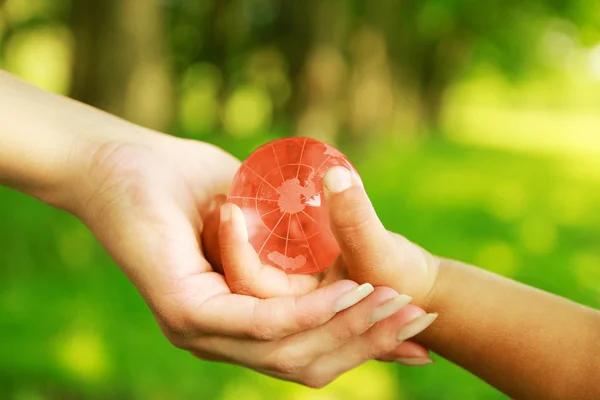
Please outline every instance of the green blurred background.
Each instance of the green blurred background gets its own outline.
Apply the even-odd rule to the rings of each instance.
[[[283,135],[308,135],[336,144],[353,159],[385,224],[438,254],[457,258],[597,308],[600,304],[600,2],[593,0],[440,0],[436,1],[282,0],[0,0],[0,66],[43,88],[74,97],[145,126],[218,144],[242,159],[263,142]],[[475,378],[438,357],[435,365],[420,370],[372,362],[346,375],[324,390],[317,391],[263,377],[237,367],[202,362],[169,346],[140,297],[82,224],[72,217],[5,188],[0,188],[0,398],[23,400],[54,399],[321,399],[500,399],[505,397]]]

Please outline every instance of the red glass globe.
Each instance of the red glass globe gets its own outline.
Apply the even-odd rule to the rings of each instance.
[[[229,201],[239,206],[245,217],[250,242],[257,252],[262,262],[281,269],[288,273],[311,274],[323,271],[334,261],[340,250],[330,228],[329,219],[324,197],[322,179],[325,172],[334,166],[342,166],[348,169],[358,177],[358,173],[350,162],[341,152],[329,145],[313,139],[300,137],[293,137],[276,140],[259,147],[242,163],[233,181],[229,197]]]

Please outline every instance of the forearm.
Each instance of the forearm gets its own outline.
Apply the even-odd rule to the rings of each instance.
[[[72,196],[70,186],[86,184],[79,176],[89,163],[89,159],[93,148],[114,138],[121,140],[124,127],[131,124],[115,117],[70,99],[43,91],[28,84],[1,70],[0,71],[0,183],[20,190],[55,205],[61,205],[64,197]]]
[[[441,355],[465,368],[512,397],[520,399],[581,399],[600,398],[600,312],[467,265],[442,259],[439,272],[438,283],[428,308],[428,312],[439,312],[439,319],[431,328],[423,333],[421,339],[424,344]]]

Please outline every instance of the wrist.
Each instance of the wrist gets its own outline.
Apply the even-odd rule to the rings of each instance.
[[[127,161],[127,154],[136,154],[145,149],[159,149],[166,138],[170,136],[149,130],[120,119],[111,115],[95,110],[99,115],[95,116],[96,124],[86,124],[84,130],[74,129],[68,144],[59,158],[62,167],[59,175],[53,178],[53,183],[39,198],[46,203],[77,215],[103,187],[111,171],[106,171],[104,167],[111,164],[110,158],[120,158]]]
[[[0,183],[29,194],[51,205],[71,211],[74,203],[85,197],[91,183],[89,173],[96,155],[107,152],[100,150],[130,144],[143,145],[163,135],[134,125],[116,117],[70,99],[47,92],[30,85],[7,73],[0,70],[0,157]]]
[[[32,122],[24,122],[10,126],[4,125],[0,141],[0,184],[10,187],[28,194],[48,203],[53,203],[65,184],[70,173],[76,170],[76,166],[72,165],[74,160],[72,154],[76,138],[65,130],[61,130],[49,123],[37,119]],[[15,119],[22,119],[18,115]]]
[[[436,269],[436,273],[431,288],[424,299],[421,304],[422,307],[430,312],[441,312],[447,308],[448,298],[452,296],[457,286],[457,279],[462,279],[456,275],[460,274],[461,265],[457,261],[436,256],[431,256],[435,259]]]
[[[16,133],[16,139],[6,147],[12,153],[0,160],[0,183],[33,196],[50,205],[73,213],[80,202],[85,202],[98,183],[93,173],[94,165],[99,164],[99,159],[120,148],[134,145],[138,147],[147,146],[158,133],[152,133],[118,118],[77,103],[70,118],[51,119],[41,122],[35,134],[22,131]],[[33,130],[27,125],[24,129]]]

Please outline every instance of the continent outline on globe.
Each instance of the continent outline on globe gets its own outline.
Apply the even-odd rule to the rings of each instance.
[[[235,176],[230,190],[229,201],[240,207],[246,220],[249,240],[257,252],[262,262],[281,269],[288,273],[298,273],[311,274],[323,271],[333,262],[339,253],[339,248],[329,227],[329,220],[323,188],[322,178],[325,172],[333,166],[342,166],[348,169],[360,180],[355,168],[343,154],[332,146],[314,139],[303,137],[291,137],[271,141],[258,148],[242,163]]]

